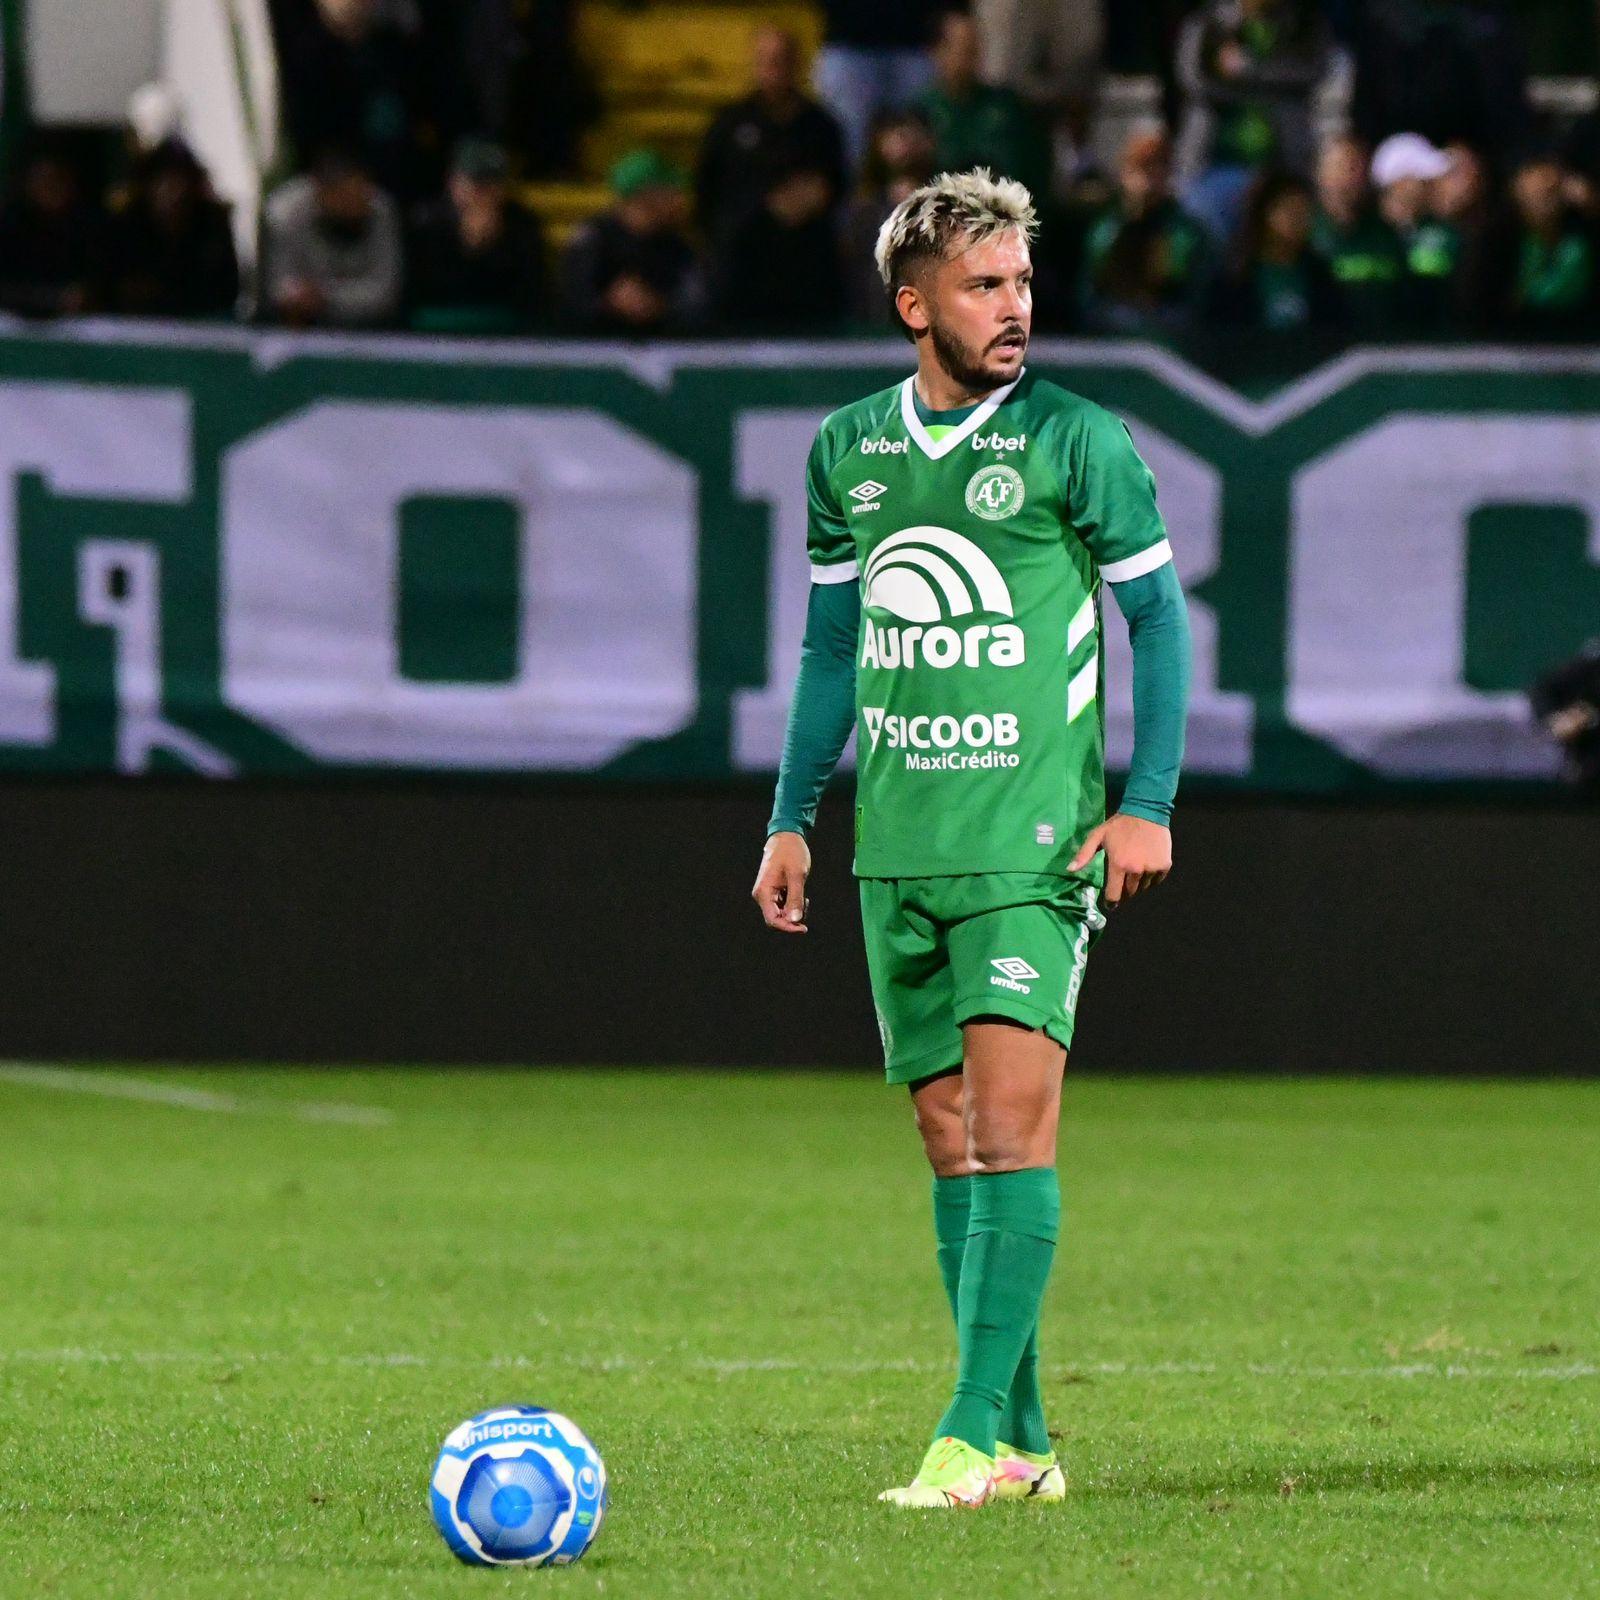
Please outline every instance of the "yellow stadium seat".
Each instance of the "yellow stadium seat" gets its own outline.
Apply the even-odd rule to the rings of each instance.
[[[522,204],[541,218],[548,235],[561,228],[570,229],[605,209],[612,197],[604,184],[560,182],[523,183],[518,187],[517,197]]]
[[[756,5],[660,4],[634,10],[596,2],[579,10],[577,46],[595,74],[605,101],[701,106],[709,111],[743,93],[748,85],[750,48],[755,31],[771,22],[795,32],[808,61],[820,38],[820,20],[810,5],[790,3]]]
[[[821,14],[804,0],[777,0],[756,4],[716,4],[698,0],[630,6],[591,0],[577,12],[575,37],[578,50],[594,76],[604,108],[600,121],[584,137],[582,163],[586,176],[599,181],[612,163],[629,149],[647,145],[688,168],[692,167],[707,125],[718,109],[748,92],[751,48],[756,30],[771,23],[795,33],[807,64],[821,41]]]

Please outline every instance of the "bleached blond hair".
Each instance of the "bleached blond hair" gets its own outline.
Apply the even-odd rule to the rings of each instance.
[[[873,255],[885,289],[894,295],[922,261],[946,261],[958,248],[964,250],[1015,228],[1029,241],[1037,234],[1038,224],[1032,194],[1022,183],[1009,178],[995,178],[986,167],[960,173],[942,173],[898,204],[881,226]]]

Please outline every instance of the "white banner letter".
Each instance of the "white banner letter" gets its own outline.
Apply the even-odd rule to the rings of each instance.
[[[338,762],[499,769],[586,768],[600,765],[638,741],[667,736],[691,721],[696,709],[697,480],[687,464],[597,411],[325,402],[232,449],[224,465],[223,658],[227,701],[319,757]],[[406,499],[502,496],[520,510],[520,635],[515,678],[505,683],[418,682],[401,676],[397,621],[398,511]]]

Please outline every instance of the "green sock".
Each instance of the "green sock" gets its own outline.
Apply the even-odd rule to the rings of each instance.
[[[1039,1383],[1037,1329],[1035,1324],[1013,1378],[998,1427],[998,1439],[1030,1454],[1049,1455],[1052,1451]],[[972,1180],[968,1175],[953,1177],[934,1176],[932,1186],[938,1264],[953,1315],[959,1322],[959,1291],[962,1264],[970,1223]]]
[[[994,1455],[998,1428],[1015,1375],[1036,1326],[1059,1232],[1060,1192],[1055,1168],[1032,1168],[1019,1171],[976,1175],[972,1178],[969,1232],[961,1268],[957,1299],[960,1360],[954,1397],[934,1436],[954,1436],[986,1454]]]
[[[939,1268],[953,1316],[959,1318],[959,1288],[962,1264],[970,1223],[971,1197],[971,1176],[963,1175],[955,1177],[934,1177],[932,1181],[934,1220]]]
[[[1054,1448],[1049,1435],[1039,1380],[1039,1361],[1036,1323],[1019,1363],[998,1426],[998,1439],[1030,1455],[1050,1456]]]

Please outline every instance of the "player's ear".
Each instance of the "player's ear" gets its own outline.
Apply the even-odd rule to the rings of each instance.
[[[895,297],[895,305],[901,320],[914,336],[926,332],[929,326],[929,319],[923,298],[919,290],[911,284],[903,284],[898,290]]]

